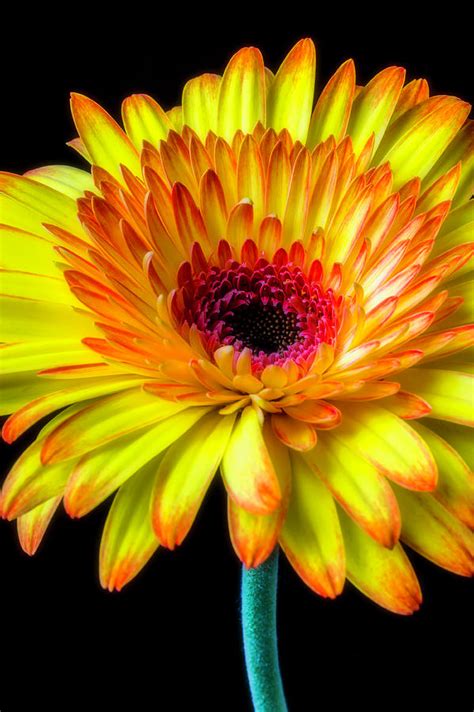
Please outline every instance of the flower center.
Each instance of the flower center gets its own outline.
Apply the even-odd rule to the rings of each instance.
[[[277,353],[282,354],[292,345],[301,339],[296,312],[284,312],[281,303],[274,306],[265,306],[259,302],[254,302],[236,309],[232,316],[228,317],[227,324],[231,329],[234,339],[255,352],[267,354]]]
[[[179,326],[186,331],[194,325],[199,330],[203,342],[210,356],[219,346],[232,345],[238,352],[248,347],[252,353],[252,364],[254,372],[258,373],[269,364],[283,365],[288,358],[302,364],[312,358],[320,342],[334,343],[337,329],[337,301],[331,289],[325,291],[320,282],[309,279],[300,267],[290,262],[274,264],[261,257],[253,266],[230,259],[221,267],[214,265],[198,271],[193,270],[190,263],[185,263],[180,270],[179,287],[172,298],[173,313]]]

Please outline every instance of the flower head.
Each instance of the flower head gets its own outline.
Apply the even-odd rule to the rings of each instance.
[[[116,491],[101,541],[100,575],[103,587],[119,589],[137,574],[160,545],[173,549],[187,534],[218,468],[228,493],[228,520],[233,547],[247,567],[258,566],[279,542],[301,578],[320,596],[336,597],[347,579],[380,605],[400,613],[412,613],[422,600],[417,579],[400,540],[442,567],[463,575],[472,574],[474,497],[467,426],[472,425],[471,317],[473,125],[466,102],[450,96],[431,96],[425,79],[405,83],[405,71],[397,66],[383,70],[364,86],[357,86],[352,59],[341,66],[313,104],[316,53],[311,40],[301,40],[273,76],[256,48],[243,48],[229,62],[222,77],[207,73],[185,84],[181,105],[166,113],[149,95],[134,95],[123,101],[123,129],[92,99],[72,94],[72,112],[79,136],[70,143],[91,165],[91,173],[62,165],[36,169],[23,176],[1,173],[4,406],[3,438],[9,443],[45,416],[55,414],[7,475],[1,498],[3,517],[17,519],[20,541],[29,554],[36,549],[61,499],[70,516],[82,516]]]

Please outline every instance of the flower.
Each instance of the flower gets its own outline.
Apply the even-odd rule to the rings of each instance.
[[[148,95],[131,95],[122,104],[124,131],[97,103],[73,93],[72,112],[79,136],[70,143],[91,165],[91,173],[67,166],[47,166],[20,176],[4,173],[0,177],[2,220],[2,360],[4,439],[10,443],[41,419],[56,412],[12,468],[2,488],[2,515],[17,520],[20,543],[27,553],[34,553],[61,499],[71,517],[83,516],[116,491],[100,544],[100,578],[104,588],[119,589],[140,571],[160,545],[172,549],[184,540],[219,467],[228,495],[228,521],[233,548],[247,567],[258,567],[279,543],[299,576],[320,596],[335,598],[348,580],[379,605],[405,615],[420,607],[421,589],[401,541],[440,566],[462,575],[472,575],[474,492],[467,426],[472,426],[472,323],[472,241],[473,122],[468,120],[469,104],[450,96],[430,96],[426,80],[406,82],[403,68],[387,67],[364,86],[356,86],[352,59],[338,69],[313,105],[316,48],[305,38],[292,49],[274,76],[256,48],[243,48],[232,57],[222,77],[208,73],[187,82],[180,106],[166,112]]]

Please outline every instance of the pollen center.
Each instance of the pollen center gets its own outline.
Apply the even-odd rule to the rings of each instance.
[[[237,308],[227,321],[235,339],[256,353],[262,352],[266,354],[282,354],[291,346],[301,339],[300,331],[298,324],[297,314],[293,312],[284,312],[282,305],[266,306],[258,302]]]
[[[191,327],[198,330],[203,344],[210,356],[218,347],[231,344],[237,352],[247,348],[251,349],[253,370],[257,373],[270,364],[282,364],[289,358],[300,364],[310,359],[321,342],[334,343],[337,330],[337,301],[331,289],[325,290],[320,282],[310,279],[300,267],[289,261],[270,262],[261,256],[254,264],[228,259],[224,265],[206,265],[200,260],[198,271],[188,262],[183,265],[178,276],[179,289],[173,294],[172,312],[184,336]]]

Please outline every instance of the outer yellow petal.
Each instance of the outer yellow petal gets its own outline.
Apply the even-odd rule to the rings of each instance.
[[[258,514],[266,514],[278,508],[281,501],[281,491],[277,475],[262,433],[259,417],[253,407],[249,406],[243,410],[232,434],[222,461],[222,473],[226,487],[230,495],[241,507]]]
[[[291,479],[291,468],[288,450],[277,439],[273,434],[268,422],[263,426],[263,434],[266,446],[276,472],[282,494],[282,504],[280,508],[268,514],[259,514],[248,511],[239,505],[229,496],[228,501],[228,514],[229,532],[234,549],[241,560],[247,568],[259,566],[271,553],[277,542],[283,520],[287,509]]]
[[[74,200],[82,196],[85,191],[97,192],[97,190],[92,177],[90,173],[74,167],[65,165],[50,165],[28,171],[24,176],[48,186],[68,196]]]
[[[290,503],[280,537],[280,543],[289,561],[306,584],[319,595],[334,598],[342,591],[345,579],[345,562],[344,545],[335,503],[331,494],[302,458],[295,454],[291,455],[293,475]]]
[[[218,134],[230,142],[236,132],[240,129],[245,133],[251,133],[259,121],[265,124],[265,76],[263,59],[259,50],[252,47],[240,49],[231,59],[225,70],[220,87],[218,111]]]
[[[284,129],[288,130],[293,140],[300,140],[303,144],[306,140],[310,120],[313,100],[316,64],[316,53],[314,45],[311,39],[302,39],[291,50],[281,65],[271,85],[268,98],[267,111],[267,126],[273,128],[278,132]]]
[[[23,393],[19,394],[28,399],[26,404],[10,416],[3,426],[2,435],[7,442],[11,443],[30,427],[46,415],[73,402],[82,401],[128,389],[141,381],[135,376],[76,379],[62,381],[58,379],[38,379],[39,385],[43,382],[43,388],[47,389],[46,394],[31,400],[36,395],[29,388],[25,397]],[[15,374],[12,381],[17,380],[17,387],[23,385]],[[31,380],[31,376],[28,372],[26,381]]]
[[[311,119],[307,142],[307,146],[311,149],[319,143],[333,135],[337,143],[344,137],[351,111],[355,85],[355,68],[353,59],[345,61],[330,80],[319,97]]]
[[[189,126],[196,131],[199,137],[204,140],[210,130],[217,133],[218,105],[221,77],[214,74],[204,74],[188,81],[183,90],[182,102],[183,108],[183,118],[184,124]]]
[[[169,448],[160,464],[153,487],[151,505],[151,513],[153,528],[163,546],[172,549],[177,545],[181,544],[191,527],[207,490],[219,465],[232,429],[235,416],[223,417],[216,412],[203,418],[189,431]]]
[[[395,497],[386,480],[371,463],[361,457],[342,437],[338,438],[338,428],[330,432],[320,432],[317,446],[304,456],[307,462],[320,477],[338,501],[355,521],[374,539],[384,546],[392,548],[396,545],[400,531],[400,515]]]
[[[76,235],[82,235],[82,228],[77,217],[77,208],[75,200],[61,192],[30,178],[2,172],[0,176],[0,191],[21,205],[22,212],[27,213],[31,211],[38,216],[40,223],[51,223],[71,232]],[[1,220],[4,224],[9,222],[8,217],[2,210]]]
[[[120,488],[109,511],[101,540],[99,569],[101,585],[110,591],[119,590],[141,570],[159,546],[159,542],[153,530],[149,513],[149,505],[156,469],[155,463],[151,461],[125,483]]]
[[[54,497],[39,505],[25,514],[21,515],[17,520],[17,528],[19,541],[22,548],[27,554],[32,555],[36,552],[43,538],[47,528],[62,498],[60,495],[59,497]]]
[[[439,472],[438,484],[433,495],[443,506],[469,527],[474,529],[474,474],[460,455],[448,442],[428,428],[418,422],[413,422],[412,426],[422,437],[429,446],[436,460]]]
[[[74,306],[80,306],[80,302],[70,290],[66,281],[58,275],[54,276],[31,273],[27,273],[14,270],[0,270],[0,288],[2,295],[23,299],[40,299],[45,301]],[[25,334],[26,339],[29,334]]]
[[[422,555],[440,566],[460,575],[469,576],[474,575],[474,537],[471,531],[445,508],[430,494],[420,494],[402,489],[395,485],[395,491],[402,515],[402,540]]]
[[[433,420],[428,418],[423,422],[426,426],[444,439],[456,450],[467,464],[471,470],[474,470],[474,449],[472,445],[472,430],[465,426],[455,423],[451,423],[444,421]]]
[[[397,103],[405,79],[405,69],[398,67],[389,67],[377,74],[359,93],[354,101],[349,124],[347,132],[351,137],[355,154],[359,153],[365,145],[373,132],[375,136],[374,150],[376,150],[383,136]]]
[[[93,163],[105,169],[121,182],[122,178],[119,164],[124,164],[136,175],[140,175],[140,165],[138,153],[127,136],[107,112],[94,101],[80,94],[75,93],[71,94],[71,110],[77,130],[90,156]]]
[[[35,272],[41,274],[56,276],[61,274],[57,266],[54,262],[57,256],[50,241],[44,238],[10,226],[0,225],[0,239],[1,243],[0,258],[0,266],[4,269]]]
[[[124,435],[175,415],[186,408],[185,404],[160,399],[138,387],[114,394],[94,402],[66,421],[48,435],[43,446],[42,457],[44,463],[57,462],[81,455]]]
[[[434,490],[437,482],[437,470],[436,463],[426,443],[411,426],[389,411],[375,404],[352,403],[349,407],[342,408],[342,422],[338,429],[337,435],[344,439],[344,443],[357,451],[387,477],[403,486],[417,490]]]
[[[460,372],[437,369],[425,369],[411,368],[397,376],[403,389],[413,392],[428,402],[432,409],[429,416],[466,425],[474,426],[474,377],[470,374]]]
[[[123,100],[122,111],[123,122],[127,133],[136,148],[140,151],[143,145],[143,141],[146,140],[154,146],[158,146],[160,141],[167,138],[169,132],[172,128],[172,124],[165,112],[153,98],[144,94],[135,94]]]
[[[394,123],[380,147],[374,159],[376,162],[389,161],[394,177],[393,189],[397,189],[414,176],[425,177],[461,127],[469,113],[471,107],[464,102],[454,97],[447,97],[443,100],[435,97],[406,112]],[[433,107],[431,111],[427,108],[428,104]]]
[[[72,516],[79,517],[89,512],[139,469],[162,452],[180,437],[204,415],[209,412],[208,408],[192,407],[141,431],[135,432],[84,455],[73,469],[64,496],[66,510]]]
[[[405,615],[411,614],[419,608],[422,600],[422,596],[418,580],[409,560],[400,544],[390,550],[381,546],[370,538],[365,532],[355,525],[342,509],[338,508],[341,526],[343,532],[346,555],[347,576],[351,583],[379,605],[393,612]]]
[[[35,371],[60,366],[93,363],[97,363],[97,355],[77,340],[59,340],[37,341],[22,343],[9,344],[0,348],[0,373],[20,373],[30,371]]]
[[[41,449],[45,438],[52,428],[56,427],[73,414],[78,411],[79,406],[72,406],[55,417],[43,428],[34,442],[25,450],[14,464],[3,484],[1,502],[2,516],[8,519],[12,519],[25,514],[51,499],[62,495],[66,483],[74,462],[62,463],[58,465],[43,466],[40,457]]]

